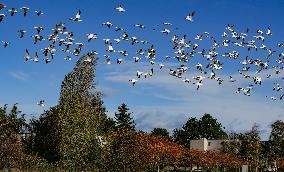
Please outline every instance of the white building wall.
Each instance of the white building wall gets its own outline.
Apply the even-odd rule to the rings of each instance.
[[[215,151],[219,151],[221,147],[221,142],[222,144],[223,140],[208,140],[207,149],[208,150]]]
[[[190,143],[190,149],[196,149],[202,151],[209,151],[207,150],[215,151],[219,151],[220,147],[221,149],[221,144],[223,140],[208,140],[205,138],[201,138],[203,139],[195,140],[191,140]]]
[[[190,143],[190,149],[196,149],[202,151],[206,150],[207,148],[207,139],[203,138],[202,139],[196,140],[191,140]]]

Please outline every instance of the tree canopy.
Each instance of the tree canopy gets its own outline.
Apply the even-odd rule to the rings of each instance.
[[[135,123],[132,117],[131,118],[132,112],[129,112],[129,109],[125,103],[122,103],[121,106],[118,107],[118,112],[115,113],[115,118],[117,130],[131,131],[135,131]]]
[[[151,133],[153,135],[163,137],[163,138],[170,139],[170,136],[168,131],[166,130],[168,129],[162,128],[154,128]]]
[[[184,125],[180,128],[175,129],[173,135],[175,141],[182,143],[188,146],[189,148],[190,140],[191,140],[203,138],[210,139],[222,139],[227,138],[227,135],[223,129],[222,124],[217,121],[218,120],[214,118],[209,114],[204,114],[202,118],[199,121],[198,119],[194,117],[190,117]]]

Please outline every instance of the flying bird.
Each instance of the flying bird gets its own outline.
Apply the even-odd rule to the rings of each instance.
[[[0,14],[0,22],[2,22],[5,16],[5,14]]]
[[[195,13],[194,10],[193,12],[185,17],[186,20],[192,22],[193,22],[193,17]]]
[[[114,9],[117,10],[119,12],[125,12],[126,10],[121,6],[123,5],[120,5]]]
[[[1,9],[8,7],[4,4],[0,3],[0,10],[3,10]]]
[[[22,29],[17,31],[20,33],[20,38],[23,38],[25,33],[28,31]]]
[[[3,41],[2,42],[5,49],[10,43],[11,42]]]
[[[38,35],[39,34],[40,34],[41,31],[45,29],[44,28],[40,26],[35,26],[34,29],[36,29]]]
[[[138,83],[138,80],[136,79],[130,79],[129,82],[131,82],[133,86],[134,86],[137,81]]]
[[[29,10],[29,8],[27,7],[23,7],[19,8],[24,11],[23,12],[24,16],[26,16]]]
[[[39,16],[43,15],[44,14],[40,9],[39,11],[35,11],[36,15]]]
[[[13,15],[17,13],[17,10],[14,8],[11,9],[7,11],[9,11],[11,16],[15,16]]]
[[[29,61],[31,59],[30,54],[27,48],[25,51],[25,58],[24,56],[25,60],[25,61]]]
[[[39,100],[41,101],[37,102],[37,105],[41,107],[44,107],[44,100]]]
[[[110,28],[114,25],[110,22],[108,21],[101,24],[104,26],[108,26],[106,27]]]
[[[71,18],[68,20],[72,20],[77,22],[81,22],[82,21],[81,18],[81,12],[79,9],[75,17],[76,18]]]
[[[97,34],[96,34],[91,33],[86,35],[87,37],[89,43],[92,39],[97,39]]]
[[[37,52],[36,51],[35,56],[33,60],[35,62],[39,62],[39,57]]]

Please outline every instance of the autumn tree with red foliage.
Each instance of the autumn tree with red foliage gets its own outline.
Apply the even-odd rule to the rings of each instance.
[[[165,168],[170,166],[175,168],[182,167],[201,167],[205,169],[236,169],[240,167],[243,163],[239,157],[227,154],[223,154],[218,152],[208,151],[191,150],[185,147],[162,137],[156,136],[150,134],[139,132],[140,133],[135,132],[126,131],[122,132],[114,132],[111,137],[111,138],[106,147],[107,151],[107,155],[105,157],[106,164],[105,165],[108,171],[140,171],[155,170],[159,171]]]

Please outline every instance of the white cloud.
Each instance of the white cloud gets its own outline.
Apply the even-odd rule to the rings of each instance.
[[[284,108],[280,101],[270,101],[256,91],[249,97],[234,92],[238,86],[248,84],[252,80],[246,81],[238,74],[231,75],[239,81],[235,83],[228,83],[229,77],[225,75],[221,76],[228,79],[220,86],[214,81],[214,82],[209,79],[206,79],[202,88],[197,92],[195,85],[188,85],[182,82],[181,80],[171,76],[164,70],[159,70],[153,77],[145,79],[140,79],[137,84],[143,85],[143,87],[136,87],[136,91],[131,93],[137,94],[137,97],[143,97],[149,101],[155,98],[170,102],[166,105],[154,103],[156,105],[150,107],[137,105],[133,111],[136,111],[139,115],[137,118],[140,127],[150,130],[155,127],[163,127],[171,129],[175,127],[178,127],[180,118],[185,123],[185,119],[191,115],[200,117],[205,113],[209,113],[213,115],[229,130],[241,131],[245,130],[249,130],[254,123],[260,124],[262,130],[267,131],[263,134],[263,138],[266,140],[269,129],[269,124],[283,115]],[[106,74],[104,79],[115,83],[120,82],[127,83],[129,79],[135,77],[135,67],[127,64],[125,66],[120,68],[122,70]],[[283,76],[277,75],[270,80],[276,80]],[[152,88],[145,91],[144,86],[151,87]],[[186,118],[180,115],[182,114],[186,114]],[[264,72],[262,77],[267,76]],[[266,71],[270,73],[272,71]],[[165,90],[164,92],[160,90]]]
[[[19,71],[12,71],[14,72],[10,72],[10,75],[16,79],[19,80],[23,81],[27,81],[27,80],[29,77],[30,76],[26,73]]]

